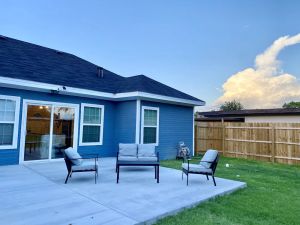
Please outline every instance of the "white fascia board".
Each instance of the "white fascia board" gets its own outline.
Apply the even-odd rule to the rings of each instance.
[[[163,101],[168,102],[180,103],[184,105],[199,106],[204,106],[205,104],[205,102],[193,100],[184,99],[180,98],[166,96],[155,94],[143,92],[138,92],[138,97],[145,98],[149,98],[151,100],[155,99]]]
[[[4,87],[15,88],[22,87],[22,89],[31,90],[53,90],[57,90],[57,89],[62,86],[50,84],[39,82],[23,80],[23,79],[10,78],[4,77],[0,77],[0,85]]]
[[[138,98],[144,100],[148,100],[162,102],[192,106],[201,106],[205,105],[205,102],[172,97],[161,95],[144,92],[135,91],[133,92],[118,93],[116,94],[85,89],[77,88],[66,86],[45,83],[20,79],[4,77],[0,77],[0,86],[5,87],[23,89],[28,90],[32,90],[46,92],[55,91],[59,91],[59,94],[77,96],[95,98],[119,101]]]
[[[41,82],[31,81],[21,79],[2,77],[0,75],[0,86],[12,88],[15,88],[29,90],[33,90],[45,92],[54,91],[59,91],[60,94],[71,95],[82,96],[91,97],[96,98],[94,97],[109,98],[114,98],[115,94],[111,93],[95,91],[91,90],[84,89],[71,87],[60,85],[50,84]]]

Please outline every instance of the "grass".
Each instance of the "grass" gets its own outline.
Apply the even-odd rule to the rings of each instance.
[[[157,222],[157,225],[169,225],[178,224],[182,225],[197,224],[205,225],[218,224],[228,224],[232,225],[243,224],[263,225],[270,224],[274,225],[279,224],[300,224],[300,166],[295,166],[269,163],[242,159],[238,159],[222,157],[217,168],[216,175],[218,177],[226,178],[234,180],[243,181],[247,183],[247,188],[238,191],[229,195],[220,197],[202,204],[190,209],[187,209],[176,215],[167,217]],[[173,160],[161,161],[162,166],[173,168],[180,169],[181,165],[180,161]],[[228,163],[229,167],[224,166]],[[201,191],[201,186],[198,190]]]

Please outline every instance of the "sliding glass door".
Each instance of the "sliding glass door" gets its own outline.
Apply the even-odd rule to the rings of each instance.
[[[28,105],[27,108],[26,134],[25,145],[25,150],[24,159],[25,161],[34,160],[49,159],[49,145],[50,135],[51,113],[52,107],[48,105]]]
[[[76,146],[76,142],[74,137],[77,118],[78,110],[76,106],[72,106],[56,104],[44,104],[28,103],[27,105],[26,126],[24,150],[24,161],[41,160],[45,160],[63,158],[63,151],[67,148]]]
[[[51,157],[53,159],[59,158],[63,158],[63,152],[66,148],[71,147],[73,147],[74,125],[75,114],[75,110],[74,108],[66,107],[61,107],[57,106],[59,107],[54,107],[53,126]]]

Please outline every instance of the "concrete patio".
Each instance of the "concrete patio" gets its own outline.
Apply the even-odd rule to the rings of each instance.
[[[160,167],[160,184],[155,183],[153,168],[121,168],[120,177],[120,183],[116,185],[116,175],[114,169],[116,159],[110,158],[100,159],[100,171],[98,183],[94,185],[94,176],[90,173],[74,173],[68,184],[64,184],[66,170],[64,162],[41,163],[13,166],[0,166],[0,218],[1,224],[19,225],[24,224],[28,225],[47,224],[59,225],[106,224],[120,224],[125,225],[130,224],[153,223],[158,219],[168,215],[174,214],[179,211],[220,195],[228,194],[238,189],[246,187],[245,183],[220,178],[216,178],[217,186],[213,186],[212,180],[207,181],[205,176],[195,175],[190,175],[190,185],[186,187],[186,182],[181,180],[181,171]]]

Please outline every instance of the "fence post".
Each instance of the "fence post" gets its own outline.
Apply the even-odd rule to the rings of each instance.
[[[198,153],[197,151],[198,141],[198,130],[197,123],[195,123],[194,128],[194,155],[195,157]]]
[[[222,118],[222,146],[223,154],[225,157],[225,131],[224,118]]]
[[[274,164],[275,160],[275,137],[276,139],[275,134],[275,126],[274,124],[270,125],[272,126],[271,133],[272,131],[272,139],[271,154],[271,159]]]

